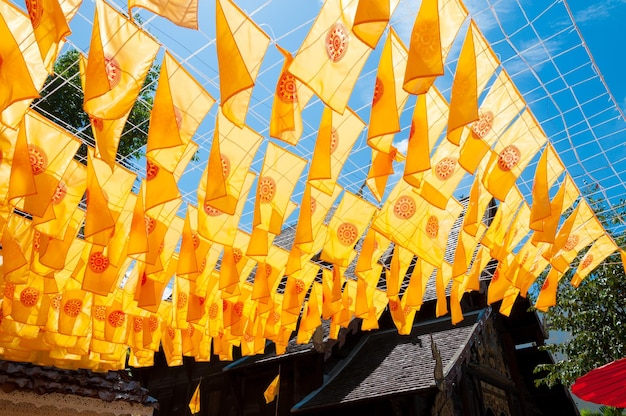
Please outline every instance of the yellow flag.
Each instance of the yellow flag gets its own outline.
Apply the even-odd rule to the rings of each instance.
[[[293,58],[288,51],[276,45],[277,49],[281,52],[285,59],[280,76],[277,83],[275,95],[276,97],[272,104],[272,111],[270,121],[270,136],[284,141],[295,146],[298,142],[302,133],[302,120],[301,113],[305,106],[312,96],[312,92],[301,82],[288,72],[288,68]]]
[[[97,1],[89,53],[89,59],[85,70],[84,109],[89,115],[102,119],[120,119],[131,109],[138,95],[146,76],[159,49],[159,45],[156,41],[103,1]]]
[[[372,159],[366,183],[371,192],[378,202],[382,201],[386,186],[389,176],[393,174],[393,162],[397,154],[395,147],[390,153],[381,152],[375,149],[372,149]]]
[[[217,0],[216,5],[216,42],[220,80],[221,111],[231,122],[239,127],[243,127],[254,84],[263,59],[270,42],[269,37],[240,9],[230,0]]]
[[[573,248],[580,238],[576,234],[587,222],[595,218],[595,214],[588,204],[585,199],[581,199],[577,206],[563,223],[559,230],[554,242],[549,251],[543,253],[545,259],[551,260],[560,250]]]
[[[370,47],[352,33],[357,0],[342,1],[338,0],[328,0],[324,4],[317,18],[288,69],[291,74],[301,81],[317,94],[324,103],[335,111],[343,114],[354,86],[371,51]]]
[[[334,192],[330,195],[320,191],[317,188],[311,187],[311,229],[313,236],[313,241],[309,242],[299,242],[297,246],[300,250],[306,253],[313,253],[321,250],[325,240],[327,228],[324,223],[328,213],[335,201],[343,190],[344,189],[337,185],[334,188]]]
[[[198,0],[178,0],[174,1],[152,0],[130,0],[128,4],[129,15],[132,15],[132,8],[139,7],[149,10],[169,20],[176,25],[192,29],[198,29]]]
[[[581,260],[571,282],[573,286],[578,287],[582,281],[590,273],[609,256],[619,249],[616,244],[608,234],[605,234],[596,240]]]
[[[394,134],[400,131],[400,115],[408,97],[408,93],[402,89],[403,76],[406,65],[408,51],[394,30],[390,28],[381,56],[375,82],[368,132],[368,144],[373,148],[382,152],[390,153]]]
[[[279,394],[279,385],[280,375],[277,375],[273,380],[268,386],[264,392],[264,395],[266,403],[269,403],[273,401]]]
[[[414,257],[413,253],[399,245],[395,245],[390,267],[386,274],[387,279],[387,296],[391,298],[392,297],[400,294],[400,289],[406,274]],[[414,269],[414,273],[420,274],[420,271]],[[410,306],[418,306],[414,304]]]
[[[503,135],[495,145],[495,152],[492,152],[483,180],[486,189],[496,198],[503,201],[521,173],[547,139],[541,128],[529,110],[525,110],[521,115]]]
[[[550,143],[548,143],[545,148],[536,168],[532,191],[532,201],[530,221],[530,229],[542,231],[543,227],[543,220],[551,215],[551,207],[549,191],[554,182],[563,173],[565,169],[563,164]]]
[[[13,159],[13,167],[9,187],[9,197],[11,204],[37,217],[43,217],[52,202],[63,175],[70,164],[75,153],[80,145],[80,141],[34,111],[29,111],[25,116],[18,135],[18,141]],[[31,176],[35,193],[28,189],[23,189],[23,182]],[[13,200],[19,196],[24,197],[19,200]]]
[[[565,212],[569,209],[580,194],[576,186],[570,176],[567,173],[563,182],[559,190],[550,203],[550,216],[542,219],[541,230],[535,230],[532,240],[534,245],[543,242],[552,244],[554,242],[561,216]],[[539,228],[538,224],[535,228]]]
[[[367,44],[370,48],[374,49],[378,42],[388,23],[390,18],[398,4],[400,0],[359,0],[354,21],[353,32],[360,40]]]
[[[447,140],[440,143],[432,158],[433,164],[432,168],[424,173],[421,185],[418,191],[423,198],[433,205],[441,209],[445,208],[450,198],[465,175],[465,171],[459,167],[458,163],[459,153],[459,148]]]
[[[172,173],[186,146],[215,101],[208,93],[170,53],[166,52],[163,59],[153,107],[151,113],[146,153]],[[161,152],[154,152],[158,149],[168,149]]]
[[[308,182],[314,187],[327,194],[332,195],[335,190],[337,180],[345,162],[365,125],[363,121],[349,108],[342,115],[326,107],[323,113],[309,173]]]
[[[16,129],[32,100],[39,96],[38,91],[43,85],[47,76],[47,72],[42,60],[30,20],[25,14],[10,2],[0,2],[0,37],[3,41],[0,47],[0,56],[2,60],[0,64],[0,123]]]
[[[512,223],[518,210],[524,199],[517,187],[514,187],[513,191],[508,194],[506,200],[500,204],[486,233],[482,240],[482,244],[488,248],[493,249],[504,241],[505,235]]]
[[[191,414],[195,414],[200,412],[201,408],[200,391],[201,380],[197,386],[190,400],[189,405],[188,404]]]
[[[521,95],[507,74],[505,70],[501,70],[488,92],[479,109],[478,120],[472,123],[470,138],[461,145],[461,155],[458,163],[467,171],[473,174],[493,144],[523,108],[525,104]],[[493,53],[487,45],[485,54]]]
[[[369,223],[376,210],[374,206],[364,200],[360,197],[346,191],[342,199],[329,224],[329,232],[323,249],[320,258],[333,264],[340,267],[347,267],[349,263],[349,257],[361,235]]]
[[[407,67],[404,79],[404,89],[411,94],[425,94],[434,82],[437,76],[444,75],[444,63],[456,36],[467,15],[467,11],[461,2],[457,0],[428,0],[422,2],[412,30]]]
[[[54,62],[62,45],[63,39],[71,33],[66,17],[60,5],[58,0],[44,0],[40,2],[34,1],[27,1],[26,4],[33,28],[34,32],[44,64],[49,72],[52,73]]]
[[[559,282],[563,276],[563,273],[554,268],[552,268],[545,279],[535,304],[534,306],[539,310],[545,312],[547,311],[549,307],[556,305],[556,300],[557,290]]]
[[[239,128],[218,111],[216,126],[216,132],[213,139],[211,154],[207,168],[205,195],[203,203],[230,215],[234,214],[246,179],[247,174],[255,154],[262,140],[262,136],[246,126]],[[223,186],[215,185],[223,179]]]
[[[421,186],[423,172],[431,168],[430,156],[447,122],[448,114],[448,104],[436,87],[432,87],[425,95],[418,97],[413,116],[409,133],[406,160],[404,174],[404,178],[408,183],[417,188]]]
[[[482,184],[481,176],[479,173],[474,180],[470,192],[468,204],[463,220],[463,230],[469,234],[474,236],[477,234],[479,225],[482,221],[486,209],[489,203],[492,199],[491,195],[486,190]]]

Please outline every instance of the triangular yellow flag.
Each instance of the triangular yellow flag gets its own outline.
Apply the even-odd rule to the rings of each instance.
[[[267,404],[273,401],[278,395],[279,391],[279,375],[277,375],[274,379],[269,385],[264,392],[264,396]]]
[[[192,396],[188,406],[192,414],[194,414],[199,413],[201,409],[200,404],[201,404],[200,395],[200,387],[201,381],[200,381],[197,386]]]

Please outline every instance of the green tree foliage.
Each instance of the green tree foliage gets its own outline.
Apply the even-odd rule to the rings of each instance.
[[[33,106],[42,114],[81,138],[88,145],[94,146],[94,140],[88,116],[83,109],[83,100],[84,96],[82,91],[79,70],[79,51],[72,49],[59,56],[54,67],[54,75],[49,76],[40,93],[41,97],[33,102]],[[138,150],[146,144],[150,113],[156,88],[159,71],[157,66],[153,66],[147,76],[140,94],[131,111],[121,136],[117,155],[118,161],[128,158],[138,158],[143,154]],[[79,155],[86,156],[86,147],[84,144],[79,151]]]
[[[626,318],[626,278],[618,251],[610,256],[585,279],[577,289],[570,284],[571,277],[586,250],[584,250],[573,263],[571,269],[561,280],[557,293],[557,305],[549,309],[545,316],[548,329],[568,332],[571,337],[562,343],[546,345],[544,348],[552,353],[559,360],[554,364],[542,364],[535,369],[535,373],[542,373],[543,377],[538,380],[538,384],[554,385],[560,383],[566,386],[573,384],[577,378],[597,367],[626,356],[626,326],[623,322]],[[603,224],[606,230],[610,230],[618,224],[624,225],[623,220],[626,209],[623,202],[618,212],[611,212],[612,217],[607,217],[605,204],[601,201],[588,199],[598,218]],[[626,237],[622,235],[611,235],[620,248],[626,246]]]
[[[593,411],[586,409],[580,411],[581,416],[624,416],[626,413],[624,410],[610,407],[606,407],[602,406],[598,411]]]

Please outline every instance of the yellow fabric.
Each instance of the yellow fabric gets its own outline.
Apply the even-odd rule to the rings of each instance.
[[[367,202],[360,197],[346,191],[329,224],[329,231],[320,258],[325,261],[332,263],[340,267],[347,267],[350,254],[370,221],[376,210],[375,206]]]
[[[561,215],[568,210],[580,194],[576,186],[570,176],[566,173],[565,178],[558,191],[551,202],[550,208],[551,210],[550,216],[542,220],[541,231],[536,230],[533,236],[532,240],[534,244],[544,242],[552,244],[555,238]],[[538,224],[535,228],[539,228]]]
[[[200,412],[201,408],[200,391],[201,380],[197,386],[192,396],[188,405],[188,406],[192,415]]]
[[[444,261],[443,261],[437,269],[435,278],[436,280],[436,292],[437,296],[436,309],[436,317],[442,316],[448,313],[447,301],[446,294],[446,288],[449,286],[452,279],[451,272],[451,265]]]
[[[128,254],[138,254],[145,253],[149,250],[148,241],[148,228],[151,227],[150,221],[151,217],[146,217],[144,208],[143,199],[144,199],[143,184],[137,195],[128,196],[131,198],[135,198],[135,202],[132,217],[128,241]]]
[[[601,263],[609,256],[619,249],[616,244],[608,234],[604,234],[598,238],[580,261],[571,282],[573,286],[578,287],[583,280]]]
[[[389,176],[393,174],[393,162],[396,156],[397,152],[394,148],[390,153],[385,153],[372,148],[372,159],[366,183],[372,194],[378,202],[381,202],[383,198]]]
[[[66,17],[60,5],[58,0],[45,0],[40,3],[36,3],[36,7],[41,7],[41,12],[31,14],[31,21],[33,24],[34,34],[37,41],[43,62],[48,71],[52,74],[54,62],[62,45],[63,39],[71,33]],[[27,9],[30,4],[31,3],[27,3]]]
[[[0,37],[3,41],[0,47],[0,56],[2,60],[0,74],[0,123],[16,129],[32,100],[39,96],[38,91],[42,86],[47,77],[48,73],[43,63],[35,37],[30,19],[11,2],[0,2]]]
[[[352,30],[357,37],[371,48],[374,49],[388,24],[390,18],[398,4],[400,0],[359,0],[357,7]]]
[[[545,279],[535,304],[534,306],[539,310],[545,312],[547,311],[549,307],[556,305],[556,298],[558,285],[560,280],[564,275],[556,269],[552,268]]]
[[[106,168],[95,159],[90,151],[88,155],[87,172],[87,202],[86,219],[84,231],[85,238],[102,231],[112,229],[115,224],[115,220],[108,206],[108,196],[105,195],[103,188],[106,181]],[[98,177],[102,175],[102,178]]]
[[[166,169],[172,172],[178,160],[182,155],[183,145],[187,144],[215,101],[210,95],[185,69],[170,53],[166,52],[162,61],[158,87],[155,94],[154,103],[151,113],[146,153],[149,155]],[[156,149],[170,149],[166,152],[155,153]],[[170,162],[166,159],[175,159]],[[159,157],[155,157],[158,153]]]
[[[360,273],[369,271],[375,266],[382,255],[387,249],[390,243],[390,241],[381,234],[377,232],[373,229],[369,228],[365,237],[363,240],[355,269],[357,276],[361,277]]]
[[[368,131],[368,145],[377,150],[387,153],[391,153],[394,134],[400,131],[400,117],[403,108],[408,98],[408,93],[402,89],[403,76],[406,66],[408,51],[394,30],[390,28],[385,44],[382,51],[374,88]]]
[[[289,67],[289,72],[306,85],[328,106],[337,112],[343,114],[354,86],[371,51],[369,46],[353,35],[352,30],[358,0],[326,0],[317,18]]]
[[[343,115],[325,108],[318,132],[318,136],[311,163],[308,181],[312,186],[327,194],[331,195],[335,190],[337,180],[345,162],[366,124],[348,107]],[[327,146],[330,141],[330,152]],[[328,136],[330,126],[330,138]]]
[[[585,200],[581,199],[577,206],[571,213],[568,218],[564,221],[557,234],[553,245],[551,246],[550,250],[543,253],[544,257],[548,260],[553,259],[559,252],[567,247],[573,248],[573,242],[578,242],[580,239],[576,233],[589,221],[593,219],[597,222],[593,211]]]
[[[100,0],[96,2],[96,9],[89,52],[89,59],[85,70],[84,109],[89,115],[102,119],[120,119],[130,111],[137,97],[146,76],[159,49],[158,43],[150,36],[141,30],[110,6]]]
[[[444,75],[444,63],[456,36],[467,15],[467,11],[461,2],[457,0],[428,0],[422,2],[412,30],[407,68],[404,78],[404,88],[408,93],[420,95],[426,93],[434,82],[437,76]]]
[[[414,257],[413,253],[399,245],[395,245],[392,257],[390,268],[386,273],[387,281],[387,296],[391,298],[392,297],[400,294],[400,290],[402,283]],[[373,282],[374,286],[378,282]]]
[[[432,168],[424,173],[419,190],[416,190],[423,198],[433,205],[441,209],[445,208],[448,202],[458,185],[465,175],[465,171],[458,166],[459,148],[448,140],[444,140],[439,145],[432,158]]]
[[[502,69],[491,86],[479,108],[479,119],[472,124],[470,138],[461,145],[461,155],[458,163],[467,171],[473,174],[490,148],[524,107],[525,103],[521,95],[505,71]],[[485,54],[492,53],[490,48],[486,48]]]
[[[301,112],[314,93],[287,71],[293,58],[289,52],[276,44],[277,49],[281,52],[285,59],[277,85],[275,94],[276,98],[273,100],[269,131],[270,136],[284,141],[292,145],[297,145],[302,133],[302,121]]]
[[[234,3],[230,0],[217,0],[216,5],[216,42],[220,83],[221,111],[231,122],[239,127],[243,127],[254,84],[266,51],[270,42],[269,37]]]
[[[169,172],[148,156],[147,159],[147,173],[145,183],[145,208],[147,212],[161,205],[180,198],[180,194],[177,183],[177,179],[173,173]]]
[[[454,78],[451,89],[450,109],[447,133],[447,139],[452,143],[456,145],[460,145],[462,127],[478,119],[478,99],[477,60],[473,35],[474,27],[473,20],[469,26],[458,60]]]
[[[210,160],[207,169],[205,195],[203,205],[208,205],[230,215],[234,214],[243,189],[247,174],[255,154],[262,140],[262,136],[246,126],[239,128],[225,117],[222,112],[218,111],[215,133],[211,152],[215,155],[219,152],[220,157],[219,166],[213,166],[218,163],[217,156]],[[214,181],[219,181],[219,174],[211,175],[212,172],[222,173],[225,181],[226,195],[223,195],[219,186],[209,192],[208,186],[214,187]]]
[[[435,267],[423,261],[419,258],[417,258],[413,272],[403,298],[405,305],[419,310],[423,302],[423,296],[426,289],[426,286],[429,280],[433,275]]]
[[[264,396],[266,403],[266,404],[271,402],[275,400],[279,393],[279,391],[280,375],[277,375],[268,386],[264,392]]]
[[[490,158],[483,181],[487,190],[496,198],[503,201],[521,173],[547,139],[539,125],[529,110],[525,110],[510,128],[506,130],[495,146]]]
[[[512,223],[518,210],[524,199],[518,188],[514,187],[512,192],[507,195],[507,199],[500,204],[492,221],[482,241],[482,244],[490,249],[493,249],[504,242],[505,235]]]
[[[550,143],[548,143],[545,148],[536,168],[532,191],[532,201],[530,221],[530,229],[542,231],[543,227],[543,220],[551,216],[550,189],[555,180],[563,173],[565,169],[563,164]]]
[[[149,10],[169,20],[173,23],[182,27],[193,29],[198,29],[198,0],[177,0],[173,1],[155,0],[130,0],[128,4],[129,14],[132,15],[132,8],[139,7]]]
[[[196,249],[199,244],[198,240],[200,237],[193,231],[191,223],[191,218],[197,219],[197,213],[195,208],[188,205],[187,211],[183,228],[182,237],[179,253],[179,258],[177,271],[177,275],[184,275],[197,272],[199,268],[196,256]]]

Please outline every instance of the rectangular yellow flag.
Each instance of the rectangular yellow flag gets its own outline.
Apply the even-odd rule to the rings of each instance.
[[[129,14],[132,15],[132,8],[139,7],[149,10],[169,20],[176,25],[192,29],[198,29],[198,0],[147,0],[130,0],[128,3]]]
[[[590,273],[609,256],[619,249],[613,240],[608,234],[605,234],[596,240],[581,260],[571,282],[573,286],[578,287],[582,281]]]
[[[530,229],[542,231],[543,227],[543,220],[551,215],[550,188],[559,176],[564,172],[565,168],[563,164],[550,143],[548,143],[545,148],[536,168],[532,191],[532,201],[530,221]]]

